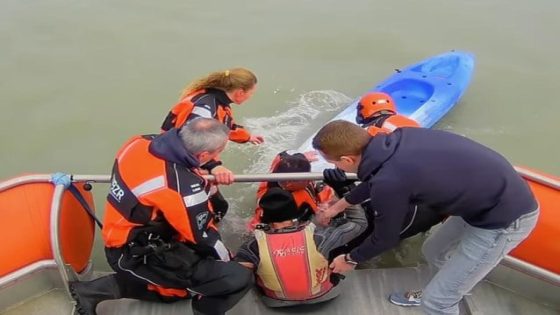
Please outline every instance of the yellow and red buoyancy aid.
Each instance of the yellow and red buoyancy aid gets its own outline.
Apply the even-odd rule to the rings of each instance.
[[[260,261],[257,270],[257,283],[263,290],[266,296],[276,299],[293,301],[312,299],[323,295],[332,289],[333,285],[330,281],[330,271],[327,259],[319,252],[313,239],[315,226],[312,222],[304,227],[293,232],[281,233],[268,233],[258,229],[254,232],[257,241]]]
[[[166,131],[172,128],[179,128],[183,126],[193,112],[195,106],[193,100],[195,98],[208,92],[205,90],[200,90],[189,93],[186,97],[181,100],[172,108],[162,126],[162,131]],[[229,140],[239,143],[244,143],[249,141],[251,134],[240,125],[235,124],[231,107],[227,104],[217,104],[215,111],[211,113],[212,117],[218,120],[230,129]]]
[[[385,134],[393,132],[396,129],[402,127],[420,127],[420,125],[415,121],[405,116],[397,114],[388,116],[386,119],[379,120],[380,123],[374,123],[366,127],[366,129],[371,136],[374,136],[379,133],[383,133]]]

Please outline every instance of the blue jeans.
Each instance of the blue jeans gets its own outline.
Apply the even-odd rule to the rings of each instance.
[[[426,314],[459,314],[458,304],[466,293],[470,292],[472,288],[488,274],[500,261],[504,257],[531,233],[537,222],[539,211],[538,209],[530,213],[523,215],[506,228],[500,229],[484,229],[475,227],[468,224],[460,217],[449,217],[440,228],[430,235],[423,245],[422,251],[429,264],[437,270],[434,276],[423,290],[422,307]]]

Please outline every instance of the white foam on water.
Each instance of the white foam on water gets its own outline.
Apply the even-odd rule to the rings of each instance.
[[[250,160],[249,165],[240,173],[244,174],[267,173],[274,156],[284,150],[297,149],[307,137],[316,131],[322,124],[327,122],[334,115],[325,115],[324,123],[313,121],[325,113],[339,112],[346,108],[353,100],[344,94],[333,90],[319,90],[304,93],[290,103],[290,108],[283,112],[279,111],[270,116],[264,117],[255,117],[242,119],[242,125],[255,134],[264,136],[265,142],[258,146],[247,145],[229,146],[229,150],[239,150],[241,154],[249,156]],[[256,201],[256,192],[259,182],[249,185],[239,184],[235,186],[235,196],[228,192],[225,196],[230,205],[230,210],[224,220],[221,230],[226,236],[225,240],[227,245],[236,248],[246,232],[246,224],[248,217],[252,216]],[[311,120],[318,124],[317,129],[310,125]],[[302,134],[306,131],[310,134]]]
[[[243,124],[255,134],[259,134],[264,136],[266,142],[258,147],[255,155],[256,159],[244,171],[244,173],[260,173],[267,172],[271,162],[275,155],[284,150],[297,149],[307,137],[301,133],[307,131],[311,134],[317,130],[307,130],[310,126],[310,122],[317,118],[321,113],[339,112],[351,103],[352,99],[344,94],[333,90],[321,90],[317,91],[312,91],[302,94],[295,100],[290,103],[294,106],[284,112],[280,112],[270,117],[246,118]],[[252,148],[242,148],[242,150],[255,150]],[[325,117],[325,124],[330,117]]]

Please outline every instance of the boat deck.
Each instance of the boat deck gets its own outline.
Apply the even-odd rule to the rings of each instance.
[[[429,273],[426,267],[411,267],[407,268],[369,269],[358,270],[347,275],[347,279],[342,282],[341,295],[334,300],[320,304],[285,308],[270,309],[264,306],[254,292],[250,292],[228,314],[330,314],[401,314],[405,315],[422,314],[419,308],[406,308],[395,306],[388,302],[387,298],[390,293],[397,290],[421,288],[429,278]],[[466,297],[461,303],[461,314],[537,314],[541,315],[560,314],[560,309],[550,306],[538,304],[526,298],[496,286],[484,280],[476,286],[471,295]],[[177,315],[192,314],[189,301],[168,304],[154,303],[134,300],[122,299],[113,301],[107,301],[100,304],[97,309],[99,315],[135,314],[158,315]],[[63,291],[59,289],[55,289],[1,314],[8,315],[49,315],[72,314],[72,305]]]

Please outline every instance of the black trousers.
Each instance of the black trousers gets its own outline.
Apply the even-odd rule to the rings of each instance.
[[[194,314],[206,314],[211,315],[223,314],[234,306],[246,293],[252,285],[252,274],[250,270],[235,262],[228,262],[218,261],[211,258],[207,258],[199,261],[195,266],[191,278],[185,280],[185,288],[196,295],[187,297],[192,299],[192,306]],[[183,298],[177,297],[164,296],[147,289],[147,285],[151,283],[159,286],[176,288],[181,279],[175,278],[170,280],[168,286],[164,281],[162,275],[157,275],[145,268],[131,269],[124,268],[119,262],[125,254],[120,248],[106,248],[106,257],[111,267],[116,273],[116,279],[123,298],[129,298],[170,303]],[[164,277],[173,277],[173,274],[166,273]],[[150,279],[159,279],[157,284]]]
[[[403,240],[419,233],[428,231],[433,226],[442,222],[446,217],[435,210],[423,205],[411,205],[411,209],[406,218],[404,224],[401,228],[400,240]],[[374,213],[369,207],[369,203],[361,205],[364,207],[368,223],[368,227],[364,232],[344,246],[339,247],[331,251],[329,255],[329,261],[341,254],[350,252],[354,248],[358,246],[374,232]]]

